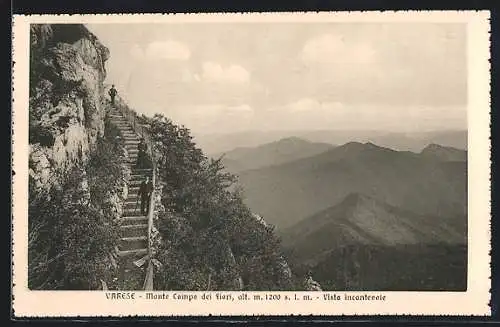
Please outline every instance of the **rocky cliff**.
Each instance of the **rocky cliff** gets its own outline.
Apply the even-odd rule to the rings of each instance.
[[[37,191],[41,192],[60,182],[62,177],[78,162],[85,162],[91,149],[95,144],[98,136],[103,136],[105,109],[103,102],[103,82],[106,76],[105,63],[109,56],[109,51],[82,25],[63,24],[65,25],[31,25],[31,51],[29,124],[30,157],[29,174]]]
[[[118,130],[106,122],[107,102],[104,97],[105,64],[110,52],[82,25],[62,24],[58,25],[32,25],[30,51],[29,148],[29,288],[34,289],[96,289],[102,280],[108,281],[114,277],[114,261],[111,254],[119,236],[115,218],[121,217],[122,205],[127,193],[127,156],[117,138]]]

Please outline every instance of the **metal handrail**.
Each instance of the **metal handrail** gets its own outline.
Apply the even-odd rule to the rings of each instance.
[[[138,122],[137,113],[129,108],[122,101],[118,101],[114,103],[122,102],[118,106],[114,105],[123,115],[131,125],[133,130],[143,138],[147,145],[147,151],[151,159],[153,172],[152,177],[152,182],[153,188],[148,210],[148,253],[147,251],[148,263],[146,275],[143,287],[144,290],[153,290],[153,281],[154,277],[152,259],[152,231],[154,214],[155,200],[156,172],[157,167],[154,153],[152,137],[146,128]]]

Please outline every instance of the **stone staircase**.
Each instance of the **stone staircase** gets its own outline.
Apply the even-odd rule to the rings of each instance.
[[[140,207],[139,188],[142,181],[148,176],[152,180],[152,169],[137,169],[134,167],[138,156],[138,145],[140,142],[139,135],[136,134],[130,124],[119,111],[115,109],[111,109],[109,116],[111,123],[115,125],[120,131],[125,144],[129,157],[129,163],[131,170],[131,175],[128,186],[128,196],[124,204],[122,216],[120,220],[120,228],[121,238],[116,250],[120,261],[121,275],[124,284],[122,288],[127,289],[133,288],[137,289],[141,286],[132,286],[130,280],[135,278],[131,275],[141,275],[144,271],[144,267],[139,268],[132,264],[134,261],[146,255],[148,251],[148,218],[140,212]],[[139,277],[138,281],[142,281]],[[129,284],[128,288],[125,284]]]

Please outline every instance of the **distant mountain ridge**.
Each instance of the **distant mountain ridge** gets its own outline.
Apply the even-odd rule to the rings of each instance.
[[[464,216],[460,219],[448,220],[437,217],[419,215],[400,208],[395,207],[369,196],[358,193],[351,193],[338,204],[321,211],[282,231],[282,238],[284,247],[294,250],[294,259],[312,261],[317,261],[332,250],[345,246],[361,244],[367,245],[386,246],[421,244],[466,244],[466,220]]]
[[[443,162],[439,160],[430,160],[424,155],[407,151],[397,151],[370,143],[350,142],[319,154],[274,166],[239,172],[240,182],[243,186],[247,205],[270,223],[282,228],[286,228],[315,213],[338,203],[350,193],[361,193],[378,199],[394,206],[404,208],[419,214],[446,217],[464,216],[466,212],[466,196],[467,162]]]
[[[223,155],[223,162],[228,171],[235,173],[240,171],[282,164],[288,162],[307,157],[313,156],[334,148],[332,144],[312,142],[296,137],[287,137],[274,142],[268,143],[255,147],[239,147],[227,152],[211,155],[216,158]]]
[[[374,198],[358,193],[350,193],[338,204],[315,214],[286,229],[281,233],[284,250],[296,272],[312,271],[315,279],[319,281],[324,290],[374,290],[378,291],[415,290],[465,290],[467,286],[467,220],[465,216],[455,219],[420,215],[390,205]]]
[[[458,149],[451,147],[444,146],[432,143],[423,149],[420,154],[430,159],[434,159],[444,161],[467,161],[467,151]]]
[[[401,151],[410,151],[418,153],[428,145],[433,143],[452,147],[463,150],[467,150],[467,144],[468,134],[467,130],[450,130],[422,132],[396,132],[361,130],[318,130],[272,131],[256,131],[258,130],[226,134],[221,133],[203,134],[195,135],[195,140],[200,147],[207,153],[219,153],[226,152],[239,147],[255,147],[281,139],[291,137],[297,137],[307,141],[325,143],[338,145],[353,141],[362,143],[371,142],[386,147]]]

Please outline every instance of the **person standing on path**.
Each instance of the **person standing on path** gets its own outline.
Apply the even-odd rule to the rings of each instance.
[[[139,169],[146,168],[148,168],[147,161],[147,146],[144,139],[141,136],[140,141],[138,145],[138,154],[135,167]]]
[[[145,180],[141,183],[139,191],[139,195],[141,199],[141,212],[144,216],[148,213],[150,201],[151,196],[153,188],[152,183],[149,179],[148,175]]]
[[[117,94],[117,90],[115,89],[115,85],[112,85],[112,86],[108,93],[109,93],[111,99],[111,103],[114,107],[115,102],[115,98]]]

